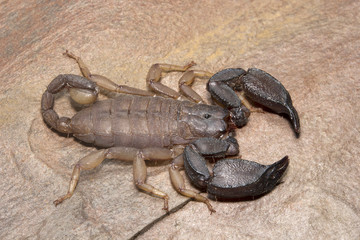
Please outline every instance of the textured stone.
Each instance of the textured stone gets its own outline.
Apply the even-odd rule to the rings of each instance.
[[[172,1],[168,3],[157,1],[110,1],[102,4],[94,2],[38,1],[34,3],[15,0],[2,2],[0,9],[0,172],[2,179],[0,186],[0,239],[36,238],[45,239],[87,239],[91,238],[128,239],[163,215],[162,201],[138,191],[132,183],[132,164],[119,161],[106,161],[96,169],[81,174],[80,182],[73,197],[55,208],[51,202],[66,192],[73,165],[82,157],[92,151],[92,148],[53,132],[43,123],[40,113],[40,98],[48,83],[60,73],[81,74],[74,61],[63,56],[63,52],[68,49],[81,56],[92,72],[104,75],[118,83],[146,89],[145,78],[148,68],[155,62],[183,64],[193,60],[199,64],[195,68],[214,72],[228,67],[261,68],[280,80],[290,92],[301,119],[301,137],[296,139],[287,119],[272,113],[253,113],[248,125],[237,132],[243,158],[269,164],[288,154],[290,159],[290,167],[282,183],[272,192],[254,201],[228,202],[213,202],[216,213],[211,215],[204,204],[192,201],[175,213],[161,219],[138,238],[145,239],[255,239],[259,238],[282,239],[360,239],[360,166],[357,159],[360,154],[360,80],[359,56],[360,42],[360,1],[272,1]],[[179,196],[171,186],[166,165],[148,167],[149,182],[170,194],[170,207],[175,207],[187,200]],[[62,115],[71,116],[75,111],[65,93],[56,100],[56,110]],[[169,85],[176,88],[177,73],[164,80]],[[205,96],[204,80],[199,80],[194,87]]]

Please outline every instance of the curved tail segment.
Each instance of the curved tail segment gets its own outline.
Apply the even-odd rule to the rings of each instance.
[[[95,83],[83,77],[75,75],[70,74],[58,75],[48,86],[47,89],[42,96],[41,105],[41,111],[44,121],[52,128],[62,133],[71,133],[72,131],[70,124],[71,119],[67,117],[61,117],[53,110],[54,104],[55,94],[56,94],[65,88],[69,90],[71,98],[75,101],[81,104],[89,104],[95,101],[97,97],[98,93],[98,88]]]

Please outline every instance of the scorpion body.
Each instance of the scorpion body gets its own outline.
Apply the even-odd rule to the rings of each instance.
[[[65,55],[76,60],[84,77],[70,74],[60,75],[53,79],[42,96],[41,111],[45,123],[58,132],[70,134],[82,141],[98,147],[98,149],[78,161],[73,170],[67,194],[54,201],[56,206],[73,195],[79,179],[81,170],[90,170],[101,164],[104,159],[116,159],[133,162],[134,183],[140,189],[164,200],[164,209],[168,211],[168,195],[146,182],[146,160],[166,161],[172,160],[169,170],[171,181],[175,189],[181,194],[206,204],[211,213],[215,211],[207,198],[186,187],[180,170],[184,169],[192,184],[217,199],[230,199],[261,195],[274,189],[290,163],[287,156],[269,166],[246,160],[225,158],[239,153],[239,147],[235,137],[235,128],[243,126],[247,123],[250,111],[233,91],[239,90],[252,100],[265,106],[278,113],[288,114],[296,133],[300,134],[300,122],[296,111],[292,104],[290,95],[280,82],[264,71],[257,69],[244,70],[240,68],[225,69],[215,74],[198,70],[187,70],[195,64],[192,62],[184,66],[164,64],[153,64],[146,78],[149,88],[163,96],[156,96],[151,92],[119,85],[100,75],[92,74],[80,58],[67,51]],[[87,108],[81,110],[72,117],[60,117],[54,110],[55,95],[63,89],[68,89],[72,99],[81,104],[93,104]],[[207,88],[214,100],[222,106],[204,104],[202,98],[190,87],[196,77],[209,78]],[[182,95],[164,85],[160,81],[162,73],[172,71],[185,72],[179,81],[179,88],[189,101],[179,101]],[[113,92],[122,93],[116,98],[96,102],[100,87]],[[218,159],[211,173],[205,163],[206,158]]]
[[[200,137],[218,137],[226,131],[227,127],[225,119],[229,114],[226,110],[221,107],[195,103],[187,101],[179,101],[167,98],[129,95],[121,95],[116,98],[96,102],[91,106],[82,110],[71,118],[70,127],[72,130],[73,136],[85,142],[94,144],[96,146],[106,148],[117,146],[133,147],[141,149],[148,147],[162,147],[169,148],[175,145],[187,144]],[[195,128],[188,122],[193,121],[201,122],[204,126]],[[205,128],[208,131],[200,131]],[[211,118],[209,113],[212,113]]]

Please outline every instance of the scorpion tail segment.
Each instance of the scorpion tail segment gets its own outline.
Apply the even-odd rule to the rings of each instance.
[[[207,85],[207,89],[216,101],[221,104],[225,107],[230,110],[231,114],[231,121],[238,127],[244,126],[247,122],[250,115],[250,111],[244,106],[239,98],[233,90],[242,90],[241,81],[242,77],[246,74],[246,70],[239,68],[231,68],[229,69],[225,69],[217,73],[210,78]]]
[[[41,104],[41,110],[44,121],[52,128],[62,133],[72,133],[71,128],[69,124],[71,120],[69,119],[71,118],[63,117],[59,118],[58,114],[53,110],[54,102],[54,95],[50,93],[47,91],[45,91],[42,97]]]
[[[275,78],[262,70],[254,68],[250,68],[247,73],[242,79],[242,87],[246,95],[252,100],[278,113],[284,113],[289,115],[296,133],[300,133],[300,123],[298,115],[294,107],[293,107],[291,98],[288,92],[282,84]]]
[[[55,94],[59,92],[64,88],[68,88],[71,96],[73,100],[81,104],[87,104],[91,103],[95,101],[97,97],[98,91],[96,84],[83,77],[75,75],[67,74],[57,76],[48,86],[42,97],[41,104],[41,110],[44,121],[53,128],[60,132],[65,133],[71,133],[70,118],[64,117],[59,118],[58,114],[53,110],[54,104]]]
[[[264,194],[273,190],[283,175],[289,163],[288,157],[287,156],[277,162],[268,166],[262,165],[255,162],[239,159],[225,159],[217,162],[214,167],[213,172],[213,176],[210,180],[208,186],[208,193],[218,199],[237,199],[246,197],[257,196]]]
[[[76,102],[80,104],[88,104],[92,103],[96,100],[98,93],[98,89],[96,83],[93,82],[81,76],[70,74],[63,74],[65,75],[60,75],[55,78],[48,86],[47,91],[52,94],[55,94],[65,88],[68,88],[70,93],[71,98]]]

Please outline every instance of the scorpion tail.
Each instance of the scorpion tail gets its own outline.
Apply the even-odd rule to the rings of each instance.
[[[69,89],[71,98],[75,101],[81,104],[88,104],[93,102],[97,99],[98,89],[95,83],[83,77],[75,75],[69,74],[59,75],[48,85],[47,89],[42,96],[41,103],[41,111],[44,121],[52,128],[62,133],[73,133],[70,125],[71,119],[67,117],[61,117],[53,110],[54,104],[55,94],[56,94],[65,88]]]

